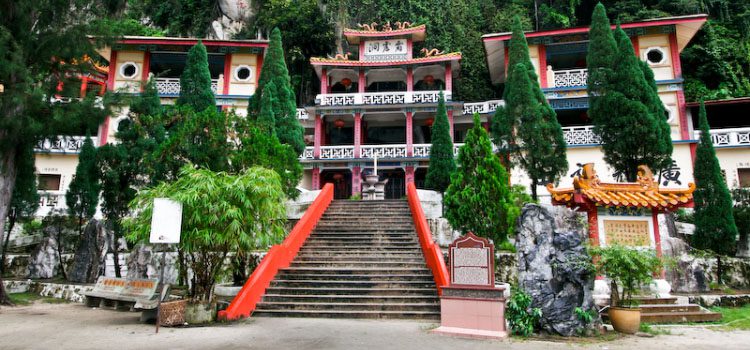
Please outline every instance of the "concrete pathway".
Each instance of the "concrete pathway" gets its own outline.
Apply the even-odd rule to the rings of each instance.
[[[572,348],[660,350],[675,349],[750,349],[750,331],[720,331],[705,327],[670,327],[671,334],[651,338],[623,337],[613,341],[590,339],[572,342],[564,341],[513,340],[495,341],[454,338],[431,334],[427,331],[437,324],[409,321],[282,318],[256,318],[241,322],[210,327],[162,328],[159,334],[154,334],[154,326],[137,323],[139,314],[88,308],[79,304],[50,304],[38,303],[30,306],[0,309],[0,349],[296,349],[430,349],[568,349]]]

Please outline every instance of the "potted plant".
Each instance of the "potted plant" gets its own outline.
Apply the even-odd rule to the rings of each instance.
[[[609,280],[610,286],[610,306],[608,312],[608,316],[615,330],[623,333],[634,334],[639,330],[641,310],[638,302],[634,297],[635,293],[639,291],[643,285],[647,285],[652,281],[653,275],[660,272],[663,266],[662,260],[653,249],[634,248],[617,245],[613,245],[602,248],[592,248],[591,252],[598,274],[606,276]]]

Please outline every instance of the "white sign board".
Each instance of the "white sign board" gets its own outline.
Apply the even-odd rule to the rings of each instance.
[[[179,243],[180,239],[182,215],[182,204],[167,198],[155,198],[154,201],[151,225],[150,243]]]
[[[374,40],[366,41],[364,47],[364,55],[367,60],[381,60],[404,59],[406,58],[407,50],[406,39],[393,39],[391,40]]]

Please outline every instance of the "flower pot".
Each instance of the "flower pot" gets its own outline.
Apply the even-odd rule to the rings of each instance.
[[[641,308],[633,308],[611,307],[608,310],[608,317],[614,329],[619,332],[629,334],[634,334],[639,331],[640,327],[641,312]]]

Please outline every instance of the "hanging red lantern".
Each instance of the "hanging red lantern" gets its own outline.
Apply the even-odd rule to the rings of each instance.
[[[344,177],[343,174],[339,173],[335,173],[333,176],[333,179],[336,181],[341,181],[343,178]]]
[[[433,127],[432,126],[434,122],[434,118],[430,117],[425,120],[425,125],[429,127]]]
[[[334,126],[339,129],[341,129],[345,124],[344,120],[343,120],[339,118],[334,121]]]

